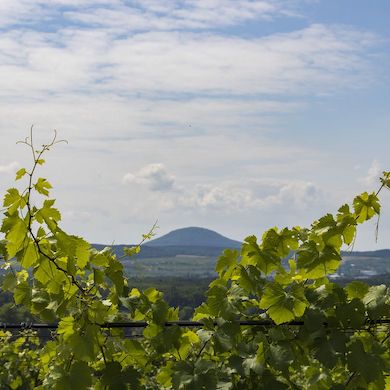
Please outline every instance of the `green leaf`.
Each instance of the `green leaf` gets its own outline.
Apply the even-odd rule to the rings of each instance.
[[[153,304],[152,305],[152,313],[153,321],[157,324],[163,324],[167,319],[168,311],[169,307],[167,303],[162,300],[160,300]]]
[[[229,300],[227,295],[227,288],[221,285],[213,285],[209,290],[207,294],[208,298],[207,299],[207,305],[209,308],[209,313],[213,316],[217,317],[221,317],[225,319],[232,319],[237,312],[233,305]]]
[[[146,365],[148,360],[146,356],[147,352],[144,347],[145,346],[139,342],[141,341],[135,340],[131,340],[127,339],[125,340],[124,340],[123,344],[128,355],[129,359],[137,365],[144,366]]]
[[[94,268],[93,271],[93,279],[95,284],[98,285],[104,282],[105,275],[104,272],[98,269]]]
[[[381,176],[380,180],[383,186],[389,189],[390,189],[390,172],[388,172],[384,171],[382,174],[382,178]]]
[[[367,306],[367,310],[369,315],[371,319],[375,320],[381,317],[390,317],[390,305],[388,302],[389,298],[388,297],[388,288],[384,285],[377,286],[371,286],[366,294],[363,299],[363,303]]]
[[[369,287],[366,283],[359,281],[353,281],[346,286],[345,289],[347,293],[349,300],[351,300],[355,298],[362,299],[367,293],[369,289]]]
[[[7,273],[3,279],[2,282],[2,290],[5,291],[12,291],[16,285],[17,283],[17,279],[13,273]]]
[[[63,230],[57,229],[56,235],[58,248],[61,255],[66,256],[75,261],[76,264],[79,269],[84,269],[87,264],[89,260],[90,252],[90,244],[81,238],[76,236],[66,234]]]
[[[16,177],[15,179],[16,181],[20,179],[27,173],[25,168],[23,168],[19,169],[16,173]]]
[[[61,378],[59,386],[63,389],[72,389],[85,390],[90,389],[92,382],[92,373],[90,368],[87,363],[80,361],[73,362],[68,375]]]
[[[116,290],[119,295],[121,295],[123,290],[124,285],[123,266],[121,262],[113,258],[112,258],[110,262],[109,266],[106,271],[106,275],[111,279],[114,284]]]
[[[63,336],[64,340],[68,341],[71,336],[75,333],[75,321],[73,316],[67,316],[62,318],[58,325],[57,329],[57,333]]]
[[[140,245],[136,245],[138,246],[128,247],[123,248],[124,254],[127,256],[131,257],[139,253],[140,253],[141,249]]]
[[[244,359],[242,364],[244,369],[247,376],[250,376],[250,371],[252,371],[256,374],[260,376],[261,376],[264,370],[264,366],[258,361],[257,357],[253,357]]]
[[[236,346],[238,342],[240,335],[241,330],[238,324],[233,322],[226,322],[218,328],[214,335],[215,351],[220,352],[224,352],[233,350]]]
[[[103,386],[108,386],[108,390],[125,390],[128,388],[124,382],[122,374],[122,365],[118,362],[107,362],[106,366],[104,370],[101,378],[101,382]]]
[[[343,237],[345,244],[350,245],[353,241],[355,237],[356,233],[356,226],[350,225],[351,226],[347,226],[343,231]]]
[[[58,223],[61,219],[61,215],[59,211],[55,208],[51,207],[55,204],[55,200],[45,200],[41,209],[36,212],[35,216],[36,220],[40,223],[45,222],[49,229],[53,232],[57,229],[57,225]]]
[[[37,249],[32,241],[31,240],[28,244],[21,257],[20,260],[22,266],[27,269],[33,266],[37,263],[39,259],[39,255]]]
[[[273,282],[269,282],[266,286],[262,297],[259,304],[260,308],[267,310],[267,313],[276,324],[279,324],[293,320],[297,317],[301,317],[304,313],[306,308],[309,304],[305,296],[303,286],[295,285],[288,291],[284,290],[278,283]]]
[[[194,366],[187,362],[181,361],[175,364],[173,368],[174,373],[173,378],[173,389],[198,390],[215,390],[217,387],[217,379],[216,372],[211,361],[209,360],[198,359]]]
[[[90,251],[91,258],[90,259],[91,263],[92,263],[97,266],[102,267],[107,267],[112,259],[112,255],[111,250],[109,247],[105,247],[103,250],[99,251],[98,252],[95,248],[91,248]]]
[[[244,267],[240,264],[238,267],[239,271],[239,277],[237,280],[237,282],[241,288],[251,294],[260,294],[264,286],[266,279],[262,277],[260,270],[255,267],[251,265]]]
[[[284,379],[279,376],[275,376],[274,374],[267,370],[268,371],[265,371],[262,377],[263,384],[263,388],[269,390],[267,389],[278,390],[284,390],[291,389],[291,387],[281,381]]]
[[[168,363],[168,365],[161,368],[160,369],[156,377],[157,383],[164,388],[168,388],[168,387],[172,386],[172,377],[173,371],[171,367],[171,364]]]
[[[174,389],[187,389],[187,388],[191,389],[193,387],[190,387],[192,383],[194,378],[193,377],[194,373],[193,372],[194,368],[192,366],[189,362],[181,361],[180,361],[175,364],[173,368],[173,372],[174,372],[172,380]]]
[[[14,188],[9,188],[11,189],[8,189],[5,196],[4,197],[3,206],[7,208],[9,215],[13,215],[17,210],[19,207],[23,208],[26,206],[26,202],[24,197],[20,194],[18,190]]]
[[[23,281],[23,282],[18,283],[14,289],[14,299],[16,304],[23,304],[27,306],[28,306],[31,300],[31,288],[27,281]]]
[[[250,236],[246,238],[242,247],[241,256],[241,264],[245,266],[246,265],[252,265],[256,266],[266,275],[270,274],[273,271],[277,270],[282,269],[281,260],[274,248],[270,248],[264,249],[260,248],[257,242],[257,238],[254,236]]]
[[[294,355],[292,352],[290,343],[282,340],[277,343],[271,344],[269,349],[270,355],[270,363],[272,367],[282,371],[286,374],[288,373],[289,366],[293,363],[294,359]]]
[[[47,196],[49,195],[49,191],[48,190],[52,188],[51,184],[44,178],[39,178],[35,184],[34,185],[34,189],[35,187],[36,191],[43,195]]]
[[[336,319],[342,323],[344,327],[352,327],[357,329],[363,325],[365,321],[365,308],[361,300],[355,297],[351,302],[343,303],[338,304],[335,309]]]
[[[369,382],[376,380],[381,374],[382,369],[383,365],[380,358],[376,356],[366,352],[362,343],[360,340],[354,340],[349,348],[350,350],[347,359],[349,368],[351,372],[355,372],[361,375]]]
[[[159,331],[153,341],[153,346],[157,353],[161,355],[165,353],[173,350],[177,351],[180,350],[180,337],[182,333],[181,329],[177,326],[165,327],[161,326]],[[144,332],[145,337],[148,334]],[[175,355],[179,358],[181,356]]]
[[[356,216],[357,223],[362,223],[370,219],[375,215],[380,213],[380,204],[377,195],[374,193],[369,194],[365,192],[358,196],[354,198],[353,204]]]
[[[34,275],[35,279],[42,283],[45,287],[48,292],[53,293],[59,293],[63,289],[68,289],[67,276],[62,271],[58,270],[50,260],[46,258],[42,258],[37,268],[36,266],[34,270]]]
[[[13,257],[23,248],[23,244],[25,240],[28,233],[28,228],[26,224],[23,220],[18,217],[12,217],[12,223],[6,236],[7,242],[6,246],[9,258]]]
[[[215,270],[219,274],[221,278],[228,279],[230,278],[233,272],[234,268],[237,264],[238,255],[238,251],[237,250],[225,249],[223,253],[219,258],[217,262]]]
[[[297,254],[298,260],[298,267],[304,278],[317,279],[333,273],[337,270],[340,265],[342,259],[338,251],[333,246],[325,246],[323,250],[319,253],[318,247],[314,241],[309,241],[300,247]]]
[[[144,291],[144,294],[148,299],[151,303],[155,303],[160,299],[162,298],[162,293],[157,290],[154,288],[148,288],[148,289]]]
[[[78,360],[87,361],[85,362],[92,361],[95,357],[95,351],[94,347],[96,342],[96,338],[93,333],[89,332],[82,335],[75,333],[69,336],[69,343],[75,356]]]
[[[294,250],[298,249],[298,235],[299,231],[297,227],[291,230],[287,228],[285,228],[279,232],[275,226],[274,228],[270,229],[263,234],[262,241],[262,248],[266,250],[276,250],[278,257],[286,257]]]
[[[338,359],[338,355],[336,351],[333,349],[331,344],[326,340],[320,340],[318,347],[313,351],[315,351],[315,355],[314,356],[327,368],[331,368],[337,366]]]

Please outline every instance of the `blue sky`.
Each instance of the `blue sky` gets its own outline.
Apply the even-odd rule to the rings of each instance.
[[[360,191],[376,189],[378,176],[382,170],[389,170],[390,112],[389,108],[390,28],[387,20],[390,10],[389,1],[337,0],[141,0],[3,0],[0,4],[0,140],[2,147],[0,158],[0,192],[12,185],[13,172],[28,162],[28,153],[14,142],[25,137],[32,123],[39,142],[47,140],[55,127],[69,142],[53,151],[43,172],[53,184],[65,228],[94,242],[134,243],[158,219],[160,235],[183,226],[201,226],[213,229],[232,238],[241,239],[250,234],[259,234],[270,226],[306,225],[326,212],[333,212]],[[390,248],[390,195],[384,192],[379,242],[374,241],[374,221],[360,231],[356,249]]]

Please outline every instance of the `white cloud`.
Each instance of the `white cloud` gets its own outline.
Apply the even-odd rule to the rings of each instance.
[[[382,170],[379,161],[375,159],[376,160],[373,160],[370,167],[369,168],[366,176],[359,178],[359,182],[367,186],[372,186],[377,183],[379,183],[379,179],[381,175]]]
[[[83,7],[104,5],[108,6],[111,5],[119,4],[119,2],[115,0],[1,0],[0,5],[0,22],[2,27],[17,25],[24,25],[28,27],[34,26],[36,22],[47,23],[59,18],[63,12],[59,7]]]
[[[0,165],[0,174],[2,173],[6,173],[6,174],[15,172],[19,166],[19,163],[16,161],[15,161],[8,164]]]
[[[123,31],[158,30],[203,29],[209,28],[214,29],[246,22],[253,20],[271,19],[285,14],[292,10],[288,3],[277,0],[219,0],[205,1],[183,0],[165,0],[153,1],[143,0],[136,2],[138,6],[130,5],[121,2],[109,7],[96,7],[65,12],[65,16],[70,19],[85,23]]]
[[[264,205],[268,205],[269,204],[273,206],[283,205],[287,205],[291,207],[296,207],[300,209],[304,209],[314,202],[322,199],[322,191],[314,183],[308,182],[295,181],[284,183],[279,189],[277,194],[266,197],[263,201]]]
[[[168,191],[173,189],[175,182],[174,176],[168,173],[163,163],[153,163],[141,168],[136,174],[128,173],[123,176],[122,182],[126,184],[143,184],[147,185],[150,190],[155,191]]]
[[[91,212],[86,211],[66,210],[62,213],[63,220],[70,221],[79,223],[83,223],[92,221],[94,216]]]
[[[280,114],[299,111],[308,104],[308,96],[336,93],[347,88],[368,85],[371,75],[364,52],[375,43],[375,36],[355,29],[338,26],[312,25],[297,31],[266,36],[242,38],[217,32],[211,27],[224,24],[241,23],[247,19],[279,15],[287,10],[285,1],[216,0],[212,1],[141,1],[137,6],[120,1],[88,1],[6,0],[1,3],[0,22],[13,21],[0,35],[0,95],[1,129],[11,126],[17,129],[28,127],[31,123],[66,129],[78,137],[107,136],[107,128],[116,137],[176,137],[208,134],[241,132],[258,134],[273,127]],[[76,13],[93,17],[96,13],[100,22],[87,22],[82,28],[77,25]],[[130,32],[137,26],[128,15],[142,15],[139,33]],[[42,23],[45,18],[50,18],[50,31],[44,31],[31,21]],[[197,32],[187,28],[189,21],[203,24],[205,30]],[[22,29],[13,24],[16,20],[27,22]],[[113,28],[101,27],[100,23],[113,23]],[[41,14],[37,9],[46,8]]]
[[[215,186],[211,185],[198,185],[193,188],[187,189],[176,195],[177,200],[171,203],[177,207],[186,208],[197,210],[207,209],[223,211],[228,214],[233,211],[242,210],[249,207],[252,208],[254,204],[253,194],[250,190],[228,187],[221,183]]]
[[[20,131],[34,124],[62,130],[65,137],[71,140],[106,138],[106,146],[114,139],[199,137],[204,135],[225,134],[248,134],[256,136],[274,130],[283,114],[299,112],[308,105],[313,95],[324,93],[332,94],[349,88],[362,87],[368,84],[367,67],[363,53],[372,43],[370,36],[356,30],[333,26],[314,25],[299,31],[256,38],[241,38],[204,33],[150,31],[123,37],[94,26],[84,29],[66,27],[53,33],[36,31],[32,29],[11,30],[0,35],[0,132]],[[12,135],[12,141],[20,137]]]
[[[334,26],[313,25],[299,31],[260,38],[241,38],[217,35],[170,32],[146,32],[125,38],[116,36],[99,29],[81,30],[68,28],[56,34],[26,31],[12,31],[2,34],[0,41],[0,81],[2,88],[0,96],[33,97],[40,100],[59,95],[111,94],[125,96],[134,96],[141,93],[146,96],[173,97],[177,94],[207,94],[212,97],[219,98],[218,94],[241,95],[288,94],[298,96],[334,92],[346,87],[354,87],[356,81],[366,77],[367,64],[362,55],[364,48],[373,44],[373,37],[355,30]]]
[[[218,184],[200,184],[190,185],[184,181],[178,181],[166,168],[163,164],[149,164],[134,174],[128,173],[123,176],[122,182],[126,184],[140,184],[145,185],[152,191],[166,192],[153,199],[152,203],[156,203],[161,210],[180,209],[190,209],[197,210],[208,209],[228,213],[252,209],[267,210],[282,206],[292,207],[302,210],[322,199],[322,192],[317,186],[310,182],[298,181],[264,180],[256,180],[243,178],[239,181],[223,181],[219,180]]]

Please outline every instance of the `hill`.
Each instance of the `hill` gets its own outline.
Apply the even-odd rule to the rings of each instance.
[[[142,245],[142,250],[135,258],[139,259],[152,258],[162,258],[173,257],[183,255],[187,256],[189,255],[210,257],[217,258],[226,248],[237,249],[241,248],[241,242],[230,239],[212,230],[198,227],[189,227],[175,230],[163,236],[148,242]],[[125,245],[113,245],[111,249],[120,257],[123,253],[124,246],[130,247],[134,245],[129,244]],[[103,249],[106,245],[94,244],[95,249]]]
[[[229,239],[214,231],[205,228],[195,227],[188,227],[171,231],[167,234],[159,238],[152,240],[145,244],[145,246],[152,247],[162,247],[171,246],[178,247],[182,246],[201,247],[231,248],[240,248],[241,242]]]
[[[383,258],[390,259],[390,249],[379,249],[381,250],[369,251],[352,251],[354,252],[348,251],[343,251],[341,252],[342,256],[357,257]]]
[[[198,227],[188,227],[175,230],[167,234],[143,244],[140,253],[133,257],[123,259],[123,263],[128,273],[135,276],[156,277],[211,277],[215,276],[215,262],[225,248],[239,249],[242,244],[238,241],[232,240],[214,231]],[[345,251],[341,253],[343,261],[338,271],[332,278],[345,279],[365,279],[379,275],[390,274],[390,249],[385,250],[353,252]],[[133,246],[129,245],[115,245],[111,248],[119,256],[123,256],[123,248]],[[104,245],[95,244],[96,249],[102,249]]]

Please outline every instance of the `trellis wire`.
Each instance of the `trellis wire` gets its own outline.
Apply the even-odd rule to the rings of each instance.
[[[14,323],[0,323],[0,329],[57,329],[59,323],[35,323],[23,322],[18,324]],[[146,328],[150,323],[143,321],[134,321],[132,322],[115,322],[99,324],[102,328]],[[273,327],[277,326],[272,320],[242,320],[235,322],[241,326],[260,326]],[[174,326],[185,327],[202,327],[209,323],[206,323],[195,321],[170,321],[163,324],[166,327]],[[387,319],[368,320],[362,325],[379,325],[390,324],[390,319],[386,318]],[[303,321],[296,320],[280,324],[284,326],[304,326],[305,322]],[[215,321],[211,323],[215,326],[222,325]],[[323,326],[330,326],[331,324],[324,322]]]

